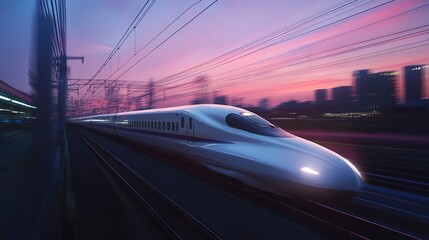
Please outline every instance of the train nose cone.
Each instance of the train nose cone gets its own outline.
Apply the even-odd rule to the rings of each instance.
[[[325,183],[332,188],[335,188],[339,190],[352,191],[356,191],[362,186],[362,181],[359,173],[349,166],[346,162],[342,162],[343,160],[338,159],[335,163],[335,165],[331,165],[331,167],[327,169],[323,172]]]
[[[291,149],[295,149],[299,154],[297,154],[295,159],[299,159],[300,164],[299,168],[301,171],[301,176],[306,183],[311,186],[329,189],[334,189],[348,191],[356,191],[362,186],[362,180],[359,172],[351,162],[338,154],[330,150],[312,142],[298,138],[288,140],[287,147]]]

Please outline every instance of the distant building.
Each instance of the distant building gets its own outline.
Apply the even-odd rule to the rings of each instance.
[[[354,86],[356,99],[357,103],[360,108],[364,108],[367,100],[366,98],[369,91],[369,82],[370,70],[364,69],[366,70],[358,70],[353,72]]]
[[[214,97],[214,104],[218,104],[227,105],[228,103],[228,99],[226,95],[221,95],[223,96],[218,96]]]
[[[258,107],[263,110],[267,110],[269,107],[269,100],[268,98],[264,98],[259,101],[259,105]]]
[[[405,99],[405,103],[406,105],[411,106],[421,105],[422,103],[423,79],[424,74],[423,71],[423,65],[414,65],[410,66],[405,66],[404,69],[404,77]]]
[[[327,100],[327,90],[325,89],[318,89],[316,90],[315,91],[315,101],[316,99],[315,104],[318,105],[322,105],[326,104]]]
[[[231,104],[233,106],[239,107],[243,107],[243,104],[244,98],[240,97],[232,97]]]
[[[356,98],[358,105],[361,110],[365,110],[374,111],[386,109],[394,107],[396,104],[395,86],[397,73],[392,71],[381,72],[377,73],[370,73],[369,70],[361,70],[353,72],[354,78]]]
[[[352,90],[351,86],[339,86],[341,87],[336,87],[332,89],[332,99],[334,103],[346,103],[346,104],[351,102],[351,96]]]
[[[106,90],[106,95],[108,110],[108,112],[112,113],[119,112],[119,89],[115,87],[107,87]]]
[[[281,103],[277,108],[280,109],[291,111],[298,111],[307,110],[311,108],[311,101],[302,102],[294,101],[296,100],[292,100],[290,101]]]
[[[201,99],[196,98],[198,99],[194,99],[191,101],[191,105],[205,104],[203,103],[205,102]]]
[[[337,110],[345,111],[346,110],[350,110],[352,107],[352,87],[350,86],[339,86],[341,87],[336,87],[332,89],[332,103]]]

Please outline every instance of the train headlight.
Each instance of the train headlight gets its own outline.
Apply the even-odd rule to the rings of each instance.
[[[314,175],[319,175],[319,172],[318,172],[311,168],[307,167],[302,167],[300,170],[303,172]]]

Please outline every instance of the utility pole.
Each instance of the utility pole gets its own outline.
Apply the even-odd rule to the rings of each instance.
[[[154,96],[155,85],[153,80],[152,78],[149,82],[149,92],[148,97],[149,109],[152,109],[154,102],[153,98]]]

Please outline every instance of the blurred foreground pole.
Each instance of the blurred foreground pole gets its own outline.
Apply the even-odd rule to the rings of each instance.
[[[51,152],[52,130],[52,124],[51,120],[52,114],[52,74],[53,42],[53,35],[52,22],[42,11],[41,3],[39,3],[37,14],[37,22],[35,28],[35,54],[34,58],[35,62],[32,63],[35,72],[30,75],[31,77],[30,81],[33,88],[34,101],[37,108],[35,112],[36,121],[35,138],[34,146],[37,151],[35,151],[35,160],[38,162],[49,157]]]
[[[34,102],[37,108],[35,112],[35,122],[33,150],[31,166],[33,175],[27,177],[32,179],[31,190],[5,239],[51,239],[74,238],[74,230],[67,226],[65,220],[67,213],[65,209],[67,195],[64,187],[66,182],[65,165],[66,155],[64,149],[64,135],[66,80],[65,9],[65,0],[38,0],[35,19],[33,51],[30,61],[29,79],[33,94]]]

